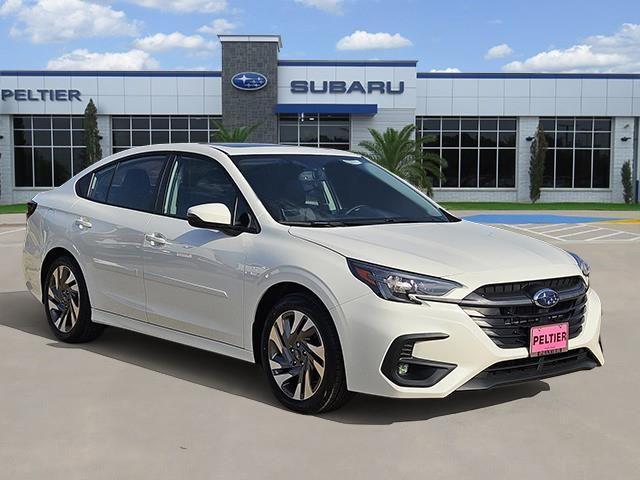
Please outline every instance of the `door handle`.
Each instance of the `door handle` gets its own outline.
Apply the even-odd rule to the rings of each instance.
[[[167,244],[167,240],[166,239],[162,234],[158,233],[153,233],[151,234],[145,234],[145,240],[149,242],[152,246],[163,246]]]
[[[74,223],[80,230],[84,230],[92,228],[92,223],[82,217],[76,219]]]

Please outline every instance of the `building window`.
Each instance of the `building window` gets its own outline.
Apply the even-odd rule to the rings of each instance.
[[[541,118],[540,123],[544,129],[548,145],[543,182],[543,186],[547,188],[572,188],[576,189],[601,188],[610,188],[611,136],[611,118],[573,117],[558,117],[556,118]]]
[[[52,187],[61,185],[83,168],[85,152],[83,116],[58,116],[28,115],[28,116],[13,116],[14,156],[14,178],[16,187]]]
[[[427,137],[423,148],[426,153],[430,153],[443,157],[447,162],[447,167],[443,171],[445,178],[436,186],[456,188],[515,188],[516,166],[516,136],[517,126],[516,117],[417,117],[417,133],[419,137]]]
[[[222,117],[204,116],[112,116],[112,140],[113,154],[137,146],[143,146],[152,144],[171,143],[205,143],[214,142],[216,133],[218,129],[216,122],[220,121]]]
[[[350,122],[349,115],[319,114],[306,114],[282,114],[279,118],[279,143],[283,144],[349,150],[350,146]]]

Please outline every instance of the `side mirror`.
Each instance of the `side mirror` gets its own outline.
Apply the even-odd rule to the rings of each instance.
[[[232,228],[231,221],[231,213],[227,206],[221,203],[213,203],[194,206],[188,209],[187,214],[187,219],[190,225],[199,228],[206,228],[222,230],[226,230]]]

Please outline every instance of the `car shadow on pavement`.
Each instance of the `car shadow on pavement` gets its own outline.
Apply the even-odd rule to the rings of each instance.
[[[107,328],[98,339],[90,343],[72,345],[57,341],[47,325],[41,305],[26,292],[0,294],[1,325],[50,340],[49,346],[64,349],[81,349],[207,387],[260,402],[281,409],[285,409],[275,399],[260,368],[249,363],[137,333],[115,328]],[[382,425],[408,421],[422,421],[529,398],[549,389],[548,383],[538,381],[516,386],[481,392],[457,392],[446,399],[422,400],[404,400],[383,398],[366,395],[357,395],[340,410],[320,415],[322,419],[347,424],[359,424]]]

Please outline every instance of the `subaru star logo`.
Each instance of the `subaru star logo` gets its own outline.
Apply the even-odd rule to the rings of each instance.
[[[259,73],[253,72],[242,72],[237,74],[232,77],[231,81],[234,87],[241,90],[259,90],[267,85],[267,77]]]
[[[536,292],[533,297],[533,300],[536,305],[543,308],[550,308],[556,305],[559,301],[559,297],[558,293],[554,290],[548,288],[544,288]]]

